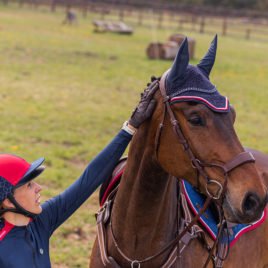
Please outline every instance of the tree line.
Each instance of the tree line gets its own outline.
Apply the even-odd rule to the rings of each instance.
[[[192,5],[208,6],[217,7],[233,8],[238,9],[242,9],[240,8],[247,9],[252,9],[264,11],[264,10],[268,10],[268,0],[216,0],[218,1],[212,0],[171,0],[168,2],[178,3],[183,4],[181,3]],[[164,3],[165,0],[160,1]]]
[[[179,11],[183,10],[188,12],[203,11],[207,13],[211,11],[217,15],[216,13],[222,13],[227,12],[229,13],[231,9],[235,10],[241,13],[234,13],[239,14],[245,12],[246,10],[251,12],[253,11],[261,13],[266,14],[265,17],[267,17],[268,5],[268,0],[1,0],[4,4],[8,4],[8,2],[18,2],[22,5],[25,3],[29,3],[37,5],[40,4],[50,4],[53,6],[57,5],[78,6],[82,6],[92,4],[100,5],[113,4],[111,5],[127,6],[137,8],[152,8],[158,10],[162,10],[167,9],[175,11]],[[229,11],[224,11],[225,9]]]

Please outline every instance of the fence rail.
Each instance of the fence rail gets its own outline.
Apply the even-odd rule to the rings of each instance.
[[[225,36],[263,41],[268,41],[268,19],[253,19],[240,17],[238,18],[223,16],[207,16],[194,13],[187,13],[184,9],[174,11],[149,8],[133,8],[133,6],[108,4],[91,0],[79,0],[75,1],[69,0],[1,0],[5,4],[17,2],[20,7],[29,6],[32,8],[38,8],[45,5],[49,7],[52,12],[56,10],[59,7],[68,9],[73,8],[79,9],[84,16],[88,16],[89,12],[94,19],[107,20],[118,20],[123,21],[134,27],[153,27],[161,29],[177,30],[183,32],[216,33]]]
[[[134,27],[137,26],[152,27],[152,23],[157,28],[184,31],[188,32],[211,33],[216,33],[226,36],[248,39],[263,41],[268,41],[268,21],[263,20],[257,24],[249,21],[244,18],[239,18],[239,19],[228,17],[199,16],[195,14],[184,13],[183,11],[179,12],[157,11],[150,9],[145,10],[113,7],[103,7],[99,5],[91,6],[90,10],[97,14],[101,20],[119,20],[127,23]]]

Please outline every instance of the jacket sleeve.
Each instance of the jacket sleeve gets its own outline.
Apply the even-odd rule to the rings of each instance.
[[[123,130],[121,130],[108,146],[92,160],[83,173],[76,181],[61,194],[45,202],[42,206],[42,213],[38,217],[47,229],[51,235],[56,228],[60,225],[78,209],[89,197],[104,180],[110,175],[118,161],[124,152],[130,141],[132,136]]]

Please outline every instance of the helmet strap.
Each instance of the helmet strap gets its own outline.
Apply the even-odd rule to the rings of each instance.
[[[9,193],[8,199],[14,204],[15,208],[14,210],[14,208],[10,209],[4,209],[0,211],[0,217],[3,213],[7,212],[11,212],[24,215],[24,216],[34,219],[38,214],[33,213],[29,211],[28,211],[25,209],[17,202],[12,193],[10,195]]]

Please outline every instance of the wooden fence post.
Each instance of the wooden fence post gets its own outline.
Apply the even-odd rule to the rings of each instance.
[[[95,10],[95,4],[91,2],[87,2],[87,8],[90,12],[94,12]]]
[[[141,9],[139,10],[138,21],[138,25],[140,25],[141,26],[143,22],[142,23],[143,19],[143,10]]]
[[[66,12],[67,12],[71,10],[72,4],[71,0],[67,0],[66,3]]]
[[[104,8],[103,7],[100,11],[101,15],[101,20],[105,20],[105,12],[106,12]]]
[[[200,33],[204,33],[205,23],[205,17],[202,17],[200,25]]]
[[[122,8],[120,8],[119,15],[119,19],[120,21],[124,21],[124,9]]]
[[[32,8],[34,9],[38,9],[38,4],[39,4],[38,0],[32,0]]]
[[[171,12],[169,17],[170,27],[171,28],[172,28],[172,24],[174,20],[174,14],[175,13]]]
[[[133,15],[133,11],[132,7],[128,7],[127,10],[126,14],[127,12],[127,17],[131,17]]]
[[[83,0],[82,4],[81,2],[82,6],[81,9],[82,7],[82,11],[83,17],[87,17],[87,13],[88,5],[87,0]]]
[[[56,6],[57,0],[52,0],[51,5],[51,12],[54,12],[56,10]]]
[[[161,11],[160,11],[158,19],[158,28],[162,29],[160,28],[162,28],[163,14]]]
[[[197,20],[195,15],[193,15],[191,19],[192,25],[192,31],[195,31],[196,22]]]
[[[24,0],[20,0],[19,3],[20,8],[22,8],[24,4]]]
[[[183,22],[184,22],[183,18],[180,18],[179,21],[178,30],[183,31]]]
[[[224,18],[223,22],[222,31],[222,35],[225,36],[226,36],[227,32],[227,18]]]
[[[246,39],[250,39],[251,29],[247,29],[246,32]]]

